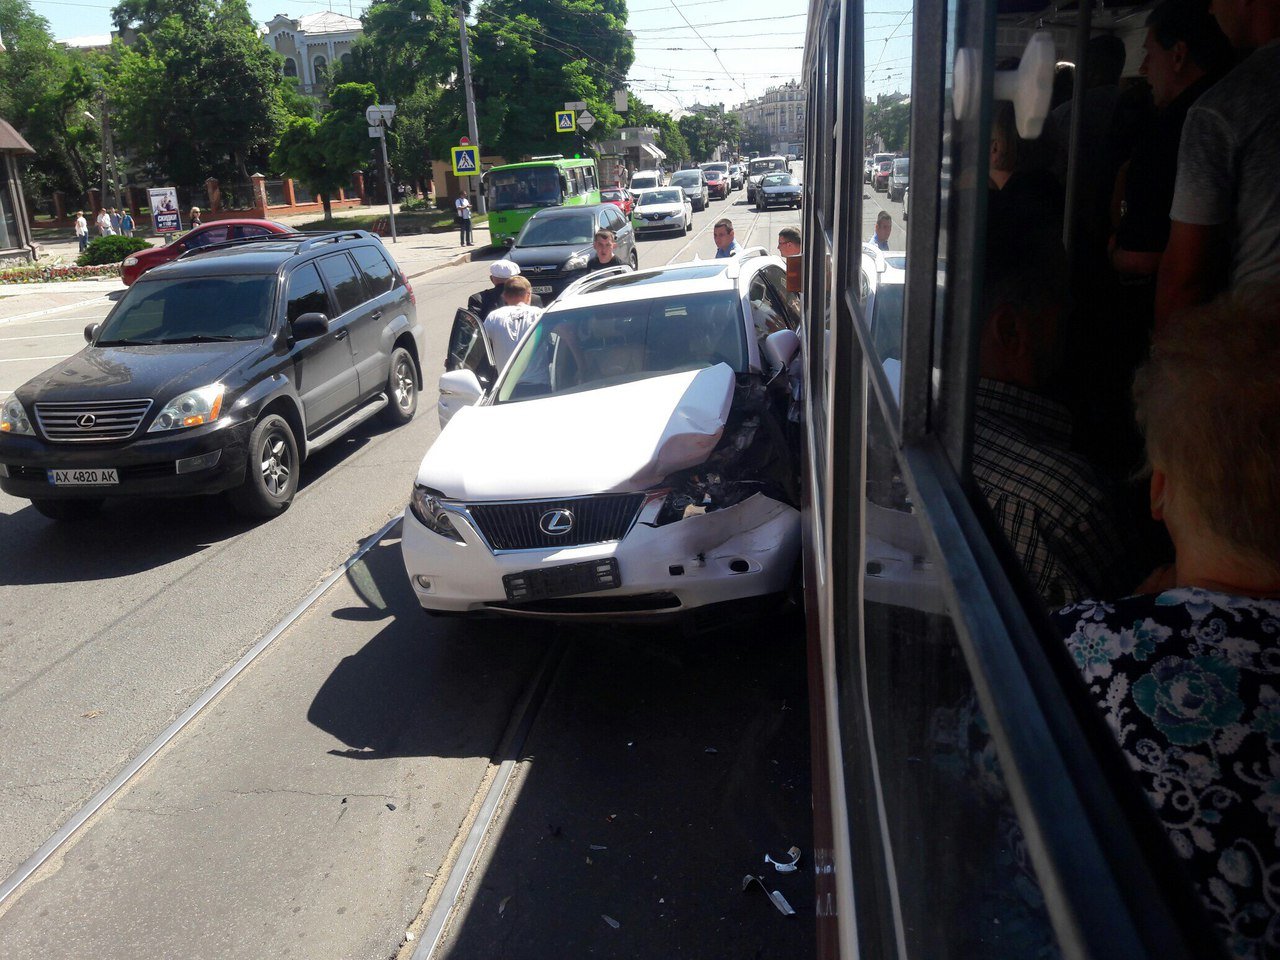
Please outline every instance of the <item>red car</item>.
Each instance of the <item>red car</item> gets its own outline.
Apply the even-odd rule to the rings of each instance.
[[[720,171],[716,170],[705,170],[704,174],[708,189],[708,196],[723,199],[728,198],[730,179]]]
[[[875,190],[888,190],[888,185],[893,167],[893,160],[886,160],[881,162],[875,169],[872,175],[872,185]]]
[[[601,188],[601,203],[612,203],[620,208],[623,214],[629,217],[634,209],[634,195],[622,188]]]
[[[226,219],[202,225],[188,232],[175,242],[158,246],[132,254],[122,262],[122,280],[129,286],[148,270],[177,258],[189,250],[208,245],[234,239],[275,234],[290,234],[296,231],[292,228],[274,221],[255,219]]]

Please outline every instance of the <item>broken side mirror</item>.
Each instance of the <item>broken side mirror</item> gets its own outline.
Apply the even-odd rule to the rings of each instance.
[[[442,373],[439,381],[438,414],[442,429],[457,411],[464,407],[474,405],[484,396],[485,390],[474,372],[469,369],[463,368]]]
[[[801,344],[798,336],[793,330],[785,329],[770,334],[765,340],[763,346],[763,354],[771,372],[786,370],[799,352]]]

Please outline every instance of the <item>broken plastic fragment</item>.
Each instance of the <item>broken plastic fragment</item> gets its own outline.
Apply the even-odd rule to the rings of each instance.
[[[779,912],[786,916],[792,916],[796,913],[779,890],[769,891],[763,882],[763,878],[749,874],[744,876],[742,883],[742,888],[745,892],[752,884],[757,884],[763,890]]]
[[[613,929],[618,929],[620,926],[620,922],[607,915],[601,915],[603,920]]]
[[[792,846],[787,852],[788,860],[780,860],[774,859],[771,855],[766,853],[764,859],[766,863],[772,864],[778,873],[791,873],[797,871],[801,852],[798,847]]]
[[[595,844],[591,844],[588,848],[594,851],[599,851],[608,850],[607,846],[603,845]]]
[[[396,805],[389,802],[385,804],[386,808],[390,811],[396,811]]]
[[[501,899],[498,910],[500,917],[504,912],[506,907],[512,896],[509,895]]]
[[[709,746],[704,749],[704,753],[711,754],[717,754],[719,749]]]

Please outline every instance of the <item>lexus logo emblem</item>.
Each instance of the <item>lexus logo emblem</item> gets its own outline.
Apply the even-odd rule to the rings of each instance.
[[[561,536],[569,533],[572,529],[574,521],[573,515],[570,510],[557,508],[545,511],[540,517],[539,526],[544,533],[551,536]]]
[[[92,428],[96,423],[96,415],[86,413],[77,418],[76,423],[80,428],[87,429]]]

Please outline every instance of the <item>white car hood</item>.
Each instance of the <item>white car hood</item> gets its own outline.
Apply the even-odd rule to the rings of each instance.
[[[642,206],[638,206],[633,210],[634,215],[639,216],[652,213],[654,214],[673,215],[682,213],[685,207],[683,200],[679,202],[654,204]]]
[[[735,374],[727,364],[575,393],[505,404],[467,407],[455,414],[424,457],[417,476],[418,483],[440,492],[445,498],[468,501],[535,499],[642,490],[654,486],[673,472],[703,463],[721,439],[734,394]]]

